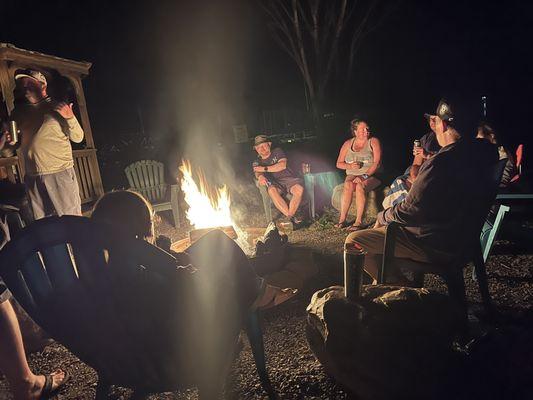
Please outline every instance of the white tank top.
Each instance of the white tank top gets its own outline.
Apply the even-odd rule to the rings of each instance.
[[[363,163],[362,168],[349,169],[345,170],[347,175],[361,175],[367,173],[374,161],[373,155],[373,151],[371,145],[371,138],[368,139],[362,149],[358,151],[353,150],[355,139],[355,137],[350,144],[350,146],[345,156],[345,163],[361,162]]]

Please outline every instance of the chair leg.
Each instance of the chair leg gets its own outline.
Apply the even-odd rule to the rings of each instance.
[[[110,390],[110,386],[111,386],[109,382],[99,374],[98,375],[98,382],[96,390],[95,400],[105,400],[109,397],[108,396]]]
[[[277,396],[272,385],[267,372],[262,333],[257,312],[251,312],[248,316],[245,329],[248,337],[254,358],[257,370],[262,386],[267,393],[270,399],[276,399]]]
[[[492,310],[492,303],[490,293],[488,287],[488,281],[487,277],[485,264],[481,252],[475,254],[473,261],[474,263],[474,271],[475,271],[480,293],[485,310],[489,314]]]
[[[171,188],[171,205],[175,228],[179,228],[180,226],[179,204],[178,197],[178,190],[173,188]]]
[[[447,285],[450,298],[457,308],[460,313],[460,333],[461,339],[466,338],[468,334],[468,307],[465,287],[462,269],[452,267],[454,271],[444,276]]]

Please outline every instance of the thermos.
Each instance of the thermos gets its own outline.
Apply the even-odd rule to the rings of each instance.
[[[345,297],[349,300],[356,300],[361,297],[362,285],[364,269],[364,260],[366,252],[361,249],[357,248],[353,245],[345,245],[344,252],[344,291]]]

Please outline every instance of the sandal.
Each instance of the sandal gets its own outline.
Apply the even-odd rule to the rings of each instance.
[[[347,228],[350,224],[345,220],[345,221],[340,222],[334,225],[335,228],[343,229]]]
[[[355,224],[350,226],[346,229],[348,230],[346,231],[353,232],[366,229],[368,227],[362,224],[356,225]]]
[[[55,394],[67,383],[70,378],[70,374],[65,370],[58,369],[52,373],[45,375],[45,382],[43,387],[41,391],[40,398],[42,400],[48,399]],[[61,372],[65,373],[63,380],[59,383],[57,387],[53,388],[53,375]]]

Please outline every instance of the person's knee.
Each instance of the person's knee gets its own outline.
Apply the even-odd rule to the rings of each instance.
[[[269,187],[268,187],[267,191],[269,195],[273,195],[278,194],[278,191],[276,187],[272,186],[271,186]]]
[[[297,184],[298,185],[294,185],[291,189],[291,193],[296,196],[302,196],[304,191],[304,189],[301,185]]]
[[[365,231],[363,230],[361,231],[356,231],[351,233],[346,237],[345,242],[346,245],[354,245],[359,248],[363,248],[362,243],[360,240],[361,237],[364,236]]]
[[[351,191],[355,190],[354,189],[354,183],[351,181],[345,181],[344,184],[344,190]]]

